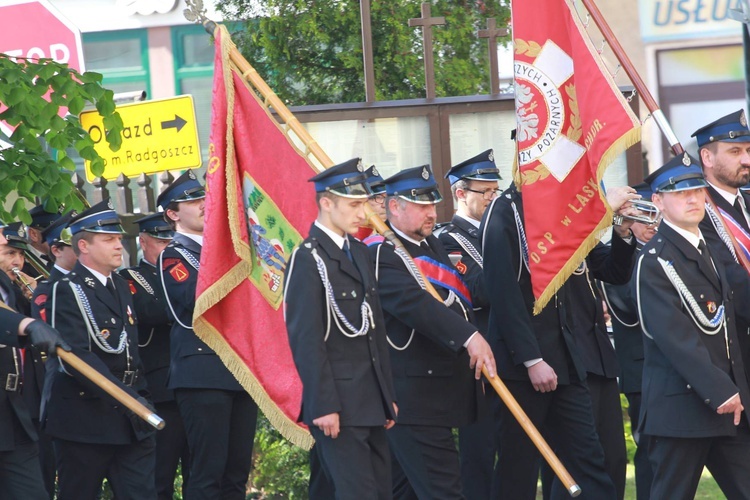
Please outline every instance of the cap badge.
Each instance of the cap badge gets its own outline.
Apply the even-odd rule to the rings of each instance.
[[[690,159],[687,153],[684,153],[684,155],[682,161],[683,165],[687,167],[688,167],[692,164],[691,163]]]
[[[747,120],[745,115],[744,110],[742,110],[740,116],[740,123],[743,127],[747,127]]]
[[[494,161],[494,151],[492,150],[491,149],[488,156],[488,160],[490,161]]]
[[[107,206],[110,210],[114,210],[114,208],[111,200],[108,200],[107,205]]]
[[[428,170],[426,166],[425,166],[422,171],[421,176],[424,180],[428,180],[430,175]]]
[[[380,176],[379,172],[378,171],[374,165],[372,168],[372,172],[373,176]]]
[[[362,159],[360,159],[357,164],[357,167],[356,167],[359,172],[363,172],[364,170],[364,166],[361,160]]]
[[[91,288],[94,288],[95,286],[95,282],[93,278],[89,277],[85,277],[84,280],[85,284]]]
[[[197,179],[196,178],[195,175],[192,171],[188,171],[188,177],[193,180]]]
[[[24,238],[25,236],[25,231],[23,227],[19,227],[17,233],[19,237]]]

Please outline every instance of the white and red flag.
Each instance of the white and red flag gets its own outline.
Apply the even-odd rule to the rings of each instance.
[[[512,2],[512,25],[514,48],[514,75],[516,99],[518,169],[516,180],[522,193],[529,266],[535,299],[535,312],[539,312],[595,245],[612,221],[612,213],[599,187],[606,167],[623,151],[640,140],[640,122],[630,109],[584,30],[572,0],[537,0]]]

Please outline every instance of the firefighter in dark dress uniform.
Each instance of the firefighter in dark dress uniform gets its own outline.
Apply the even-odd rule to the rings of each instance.
[[[189,474],[186,436],[173,391],[167,388],[168,373],[170,362],[170,333],[172,324],[156,268],[159,255],[172,239],[174,232],[161,213],[156,213],[135,221],[139,228],[139,241],[143,256],[137,266],[120,271],[120,275],[127,280],[139,323],[139,352],[142,360],[149,389],[157,414],[166,421],[166,427],[156,435],[156,467],[155,474],[158,499],[169,500],[173,498],[175,477],[178,464],[182,461],[183,491],[188,484]]]
[[[359,158],[326,169],[310,180],[314,183],[320,212],[307,238],[302,242],[290,260],[285,287],[286,321],[292,351],[303,385],[303,398],[300,418],[310,427],[318,451],[333,482],[336,498],[391,499],[391,465],[386,430],[394,425],[396,410],[385,326],[378,298],[373,266],[366,246],[351,236],[364,221],[364,205],[371,194]]]
[[[79,258],[72,272],[54,284],[46,305],[47,317],[71,346],[75,354],[131,396],[148,405],[146,381],[138,352],[137,320],[127,282],[114,272],[122,263],[122,225],[110,201],[103,201],[78,215],[70,222],[71,244]],[[155,499],[154,476],[155,430],[71,367],[60,361],[45,381],[42,415],[42,427],[54,440],[60,499],[96,499],[106,475],[117,499]]]

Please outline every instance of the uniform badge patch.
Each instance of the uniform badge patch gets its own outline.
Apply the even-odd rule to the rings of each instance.
[[[709,313],[715,313],[717,309],[717,307],[716,303],[712,301],[708,301],[707,304],[707,308]]]
[[[93,278],[89,277],[85,277],[84,280],[85,284],[90,287],[93,288],[95,287],[95,282]]]
[[[168,258],[163,260],[162,265],[162,270],[165,270],[171,266],[179,263],[182,261],[178,258]]]
[[[47,300],[47,295],[45,294],[40,294],[34,299],[34,303],[39,307],[43,307]]]
[[[189,272],[181,261],[179,263],[169,270],[170,275],[178,282],[183,282],[189,278]]]
[[[466,273],[467,269],[467,266],[461,261],[459,261],[455,266],[456,268],[462,275]]]
[[[135,286],[134,282],[130,281],[128,281],[129,287],[131,294],[131,295],[135,295],[137,291]]]
[[[105,329],[102,329],[101,332],[100,331],[102,337],[106,340],[110,335],[110,334],[109,330]]]

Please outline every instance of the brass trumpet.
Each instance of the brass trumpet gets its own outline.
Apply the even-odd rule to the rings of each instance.
[[[630,205],[637,209],[639,213],[638,215],[634,215],[616,214],[614,217],[614,225],[621,225],[625,219],[632,220],[650,226],[658,224],[661,220],[662,216],[660,211],[652,201],[641,199],[629,200]]]
[[[21,284],[27,288],[31,295],[33,295],[34,291],[34,289],[31,285],[24,277],[20,270],[18,268],[14,267],[13,269],[12,267],[12,272],[16,275],[17,279]]]

